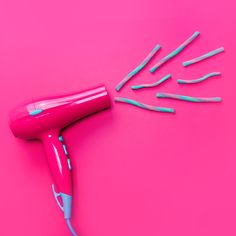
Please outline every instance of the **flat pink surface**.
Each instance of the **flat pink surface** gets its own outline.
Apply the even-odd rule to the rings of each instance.
[[[113,108],[90,117],[66,129],[63,133],[72,160],[73,170],[74,192],[73,224],[81,236],[207,236],[236,236],[236,147],[235,143],[236,121],[235,103],[236,99],[235,57],[236,53],[235,34],[235,0],[216,1],[210,0],[189,1],[185,0],[176,1],[172,0],[158,1],[154,0],[138,1],[123,0],[117,1],[104,0],[96,1],[61,1],[1,0],[0,5],[0,110],[1,117],[0,128],[1,151],[0,174],[0,235],[49,236],[60,236],[69,235],[61,213],[54,200],[51,190],[51,180],[42,146],[39,142],[27,142],[14,138],[8,126],[8,111],[19,103],[29,98],[71,92],[102,82],[106,84],[112,96],[125,96],[154,105],[176,107],[176,115],[149,112],[123,104],[114,104]],[[190,36],[196,29],[202,33],[199,38],[181,54],[152,75],[146,69],[142,72],[118,94],[114,89],[117,83],[146,56],[156,43],[162,44],[162,49],[149,66],[154,65],[157,60],[164,56]],[[199,96],[222,96],[223,100],[222,104],[193,104],[170,100],[156,100],[155,92],[171,92]],[[225,46],[225,53],[191,67],[183,69],[181,62],[221,46]],[[130,85],[155,81],[168,73],[174,74],[172,80],[157,88],[133,92],[129,89]],[[220,71],[223,76],[210,79],[201,84],[181,86],[176,83],[177,78],[193,79],[214,71]]]

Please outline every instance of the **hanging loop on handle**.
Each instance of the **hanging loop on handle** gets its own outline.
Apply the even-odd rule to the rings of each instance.
[[[61,195],[61,193],[57,193],[55,190],[55,187],[53,183],[52,185],[52,189],[55,199],[57,203],[57,204],[62,211],[63,213],[64,211],[64,209],[60,202],[59,203],[58,197],[62,196]]]

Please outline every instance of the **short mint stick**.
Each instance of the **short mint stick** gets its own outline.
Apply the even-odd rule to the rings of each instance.
[[[194,35],[192,35],[178,47],[173,51],[165,57],[163,58],[150,69],[150,72],[153,73],[161,66],[172,58],[179,54],[182,51],[193,41],[200,35],[200,32],[197,31],[192,34]]]
[[[166,98],[180,100],[190,102],[221,102],[222,100],[222,98],[218,97],[193,97],[182,95],[167,93],[157,93],[156,97],[157,96],[159,98]]]
[[[149,62],[160,49],[161,47],[158,43],[153,49],[141,63],[133,70],[127,75],[125,76],[123,80],[121,80],[119,84],[116,86],[116,90],[117,92],[120,91],[120,90],[128,81],[132,79],[132,77],[141,71]]]
[[[165,76],[156,82],[152,84],[147,84],[135,85],[131,87],[134,91],[135,90],[145,88],[150,88],[155,87],[161,84],[171,78],[171,74],[169,74]]]
[[[144,109],[153,111],[158,112],[174,113],[174,109],[173,108],[159,107],[146,104],[138,102],[134,100],[126,98],[119,97],[115,97],[114,100],[116,102],[124,103],[128,104]]]
[[[208,79],[208,78],[221,75],[221,73],[219,72],[214,72],[207,74],[200,78],[191,80],[185,80],[179,79],[176,81],[180,84],[192,84],[199,83],[203,81]]]
[[[220,47],[220,48],[214,50],[200,56],[195,58],[188,61],[183,62],[183,66],[187,67],[188,66],[192,65],[206,59],[218,54],[222,52],[224,52],[224,47]]]

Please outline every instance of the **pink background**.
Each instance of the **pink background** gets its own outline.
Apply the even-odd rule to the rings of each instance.
[[[106,84],[112,97],[117,95],[130,97],[153,105],[176,107],[176,115],[150,112],[126,105],[116,104],[111,109],[84,120],[70,127],[63,132],[73,163],[74,198],[73,223],[80,236],[211,236],[236,236],[236,186],[235,104],[236,98],[235,57],[236,53],[235,34],[235,0],[214,1],[210,0],[189,1],[161,0],[132,1],[128,0],[112,1],[108,0],[92,1],[61,1],[1,0],[0,5],[0,110],[1,117],[0,128],[1,161],[0,168],[0,235],[49,236],[60,236],[69,235],[62,216],[54,200],[51,190],[51,180],[42,146],[37,142],[27,142],[14,138],[7,124],[9,110],[21,102],[32,97],[44,96],[75,91],[102,82]],[[202,33],[199,38],[181,54],[152,76],[146,69],[142,72],[118,94],[114,90],[117,83],[146,56],[149,51],[159,42],[163,48],[148,68],[190,36],[196,29]],[[172,92],[198,96],[223,96],[222,104],[193,104],[170,100],[157,100],[155,96],[156,92]],[[188,68],[183,68],[181,62],[221,46],[225,46],[226,52],[207,61]],[[129,85],[155,81],[168,73],[174,74],[172,80],[157,88],[135,92],[130,90]],[[221,71],[223,76],[210,79],[199,85],[181,86],[176,83],[177,78],[192,79],[214,71]]]

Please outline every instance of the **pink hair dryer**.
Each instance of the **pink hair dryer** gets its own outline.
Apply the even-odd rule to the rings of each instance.
[[[72,203],[72,186],[71,171],[72,169],[70,159],[62,137],[60,133],[63,128],[84,117],[110,107],[110,99],[107,91],[104,85],[100,85],[92,88],[68,95],[51,97],[33,101],[24,105],[18,107],[10,113],[10,126],[13,133],[16,137],[26,139],[32,139],[36,138],[42,140],[47,156],[48,163],[51,171],[54,183],[52,188],[57,204],[64,213],[64,217],[70,230],[73,235],[77,235],[74,230],[70,222]]]

